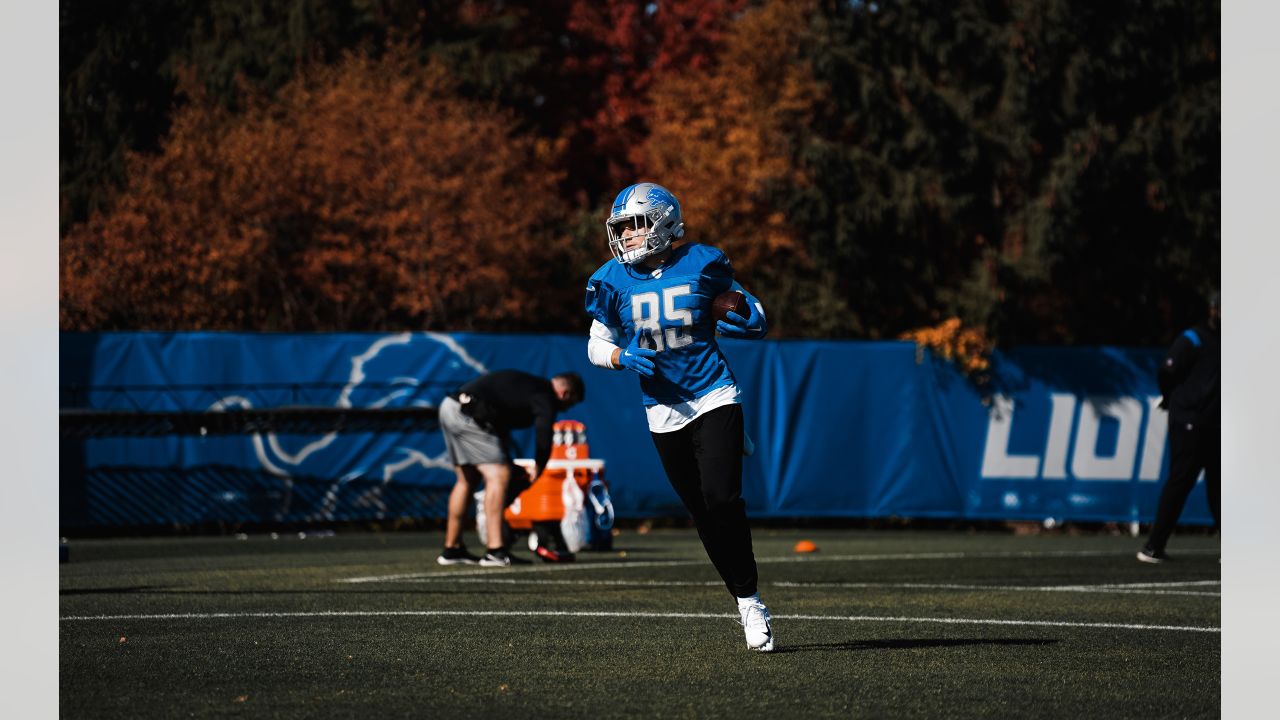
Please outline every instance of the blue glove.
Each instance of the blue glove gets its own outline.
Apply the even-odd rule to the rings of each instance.
[[[623,368],[628,369],[644,377],[652,377],[655,373],[655,365],[652,359],[656,354],[656,350],[639,346],[640,333],[638,331],[631,340],[629,345],[619,356],[618,362]]]
[[[717,321],[717,329],[722,336],[738,339],[757,339],[762,337],[767,333],[767,328],[763,314],[759,310],[755,302],[748,298],[748,306],[750,310],[749,318],[744,318],[735,312],[731,311],[726,314],[726,320]]]

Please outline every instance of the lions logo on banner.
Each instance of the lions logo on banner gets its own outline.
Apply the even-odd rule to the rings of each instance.
[[[388,513],[382,496],[386,485],[399,475],[432,468],[454,472],[437,433],[377,436],[331,432],[317,438],[282,438],[275,433],[255,433],[250,437],[259,466],[282,480],[284,491],[279,514],[282,518],[303,509],[294,507],[294,476],[327,477],[338,467],[346,470],[332,482],[317,505],[306,509],[306,520],[334,520],[342,500],[344,487],[358,483],[364,487],[345,501],[351,508],[370,508],[379,519]],[[350,360],[350,374],[332,406],[340,408],[436,407],[452,386],[486,373],[485,367],[449,336],[435,333],[403,333],[380,338]],[[456,378],[449,386],[423,384],[424,370],[442,353],[447,353]],[[230,394],[216,401],[209,410],[222,410],[253,407],[248,398]],[[430,447],[438,451],[429,455],[423,448]],[[378,440],[392,440],[390,448]]]

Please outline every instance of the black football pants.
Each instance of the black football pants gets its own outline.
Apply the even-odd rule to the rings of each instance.
[[[743,415],[741,405],[735,404],[715,409],[697,418],[677,431],[651,434],[669,481],[691,514],[707,554],[731,593],[736,597],[749,597],[757,592],[757,571],[741,488],[743,440]]]
[[[1167,480],[1161,492],[1155,521],[1146,546],[1156,551],[1162,551],[1176,526],[1186,501],[1202,469],[1205,474],[1205,483],[1209,507],[1216,524],[1220,528],[1220,492],[1221,444],[1220,427],[1192,426],[1185,423],[1169,421],[1170,468]]]

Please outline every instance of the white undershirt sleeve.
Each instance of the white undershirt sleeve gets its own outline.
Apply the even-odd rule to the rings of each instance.
[[[594,318],[590,330],[587,350],[589,359],[593,365],[609,369],[618,369],[612,363],[612,355],[614,350],[619,348],[618,342],[619,336],[618,332],[610,328]]]

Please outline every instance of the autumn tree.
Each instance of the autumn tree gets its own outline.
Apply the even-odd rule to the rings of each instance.
[[[803,137],[795,131],[812,123],[819,92],[808,63],[802,62],[800,47],[811,40],[807,28],[814,4],[808,0],[773,0],[745,11],[724,36],[722,50],[712,65],[670,74],[652,98],[652,131],[642,148],[653,177],[668,186],[680,197],[691,239],[722,247],[732,259],[738,276],[757,293],[770,299],[771,323],[779,334],[799,332],[829,333],[842,316],[843,300],[826,292],[833,284],[813,262],[803,237],[787,215],[786,196],[812,186],[812,170],[803,164]]]
[[[584,165],[583,172],[591,170],[597,185],[617,191],[653,170],[646,165],[645,141],[648,136],[652,105],[667,91],[665,80],[673,74],[708,72],[712,66],[725,32],[746,4],[745,0],[687,0],[683,2],[648,2],[644,0],[574,0],[567,19],[565,38],[571,52],[565,56],[562,72],[578,81],[576,102],[584,109],[580,122],[581,140],[594,160],[595,168]]]
[[[91,211],[106,209],[124,181],[124,157],[130,152],[155,153],[168,128],[174,103],[178,68],[186,68],[212,95],[230,106],[238,99],[240,84],[271,94],[293,77],[301,63],[336,60],[345,49],[380,46],[391,31],[389,19],[371,5],[355,0],[131,0],[121,3],[103,3],[90,0],[60,0],[59,7],[61,190],[63,230],[86,219]]]
[[[121,13],[71,0],[61,3],[63,270],[65,327],[451,328],[580,330],[575,287],[606,256],[602,225],[608,202],[621,187],[639,180],[662,181],[682,197],[692,238],[726,247],[742,278],[769,300],[778,335],[885,338],[959,321],[1002,343],[1165,343],[1173,330],[1203,313],[1203,291],[1216,282],[1220,263],[1220,76],[1218,0],[1082,6],[1064,0],[839,2],[832,0],[474,0],[130,2]],[[524,278],[554,289],[529,296],[522,286],[495,298],[465,278]],[[491,229],[512,221],[544,259],[535,266],[499,247],[509,235]],[[540,207],[518,218],[505,204],[478,198],[508,198],[518,180]],[[177,67],[190,69],[181,91],[175,94]],[[464,232],[475,241],[454,251],[451,241]]]
[[[516,133],[514,118],[491,104],[457,98],[454,82],[439,63],[420,64],[402,47],[375,59],[352,53],[335,65],[313,65],[270,100],[248,94],[238,114],[209,99],[199,83],[187,82],[188,103],[176,115],[159,156],[132,156],[128,185],[112,209],[73,229],[62,242],[62,326],[67,329],[278,329],[301,330],[392,329],[503,330],[555,328],[566,304],[580,302],[578,286],[559,275],[574,263],[563,235],[553,145]]]
[[[170,111],[186,100],[175,92],[177,67],[185,67],[213,98],[235,110],[244,86],[270,96],[306,64],[333,63],[346,50],[378,55],[389,42],[407,42],[421,61],[436,59],[450,69],[459,95],[500,105],[514,112],[520,129],[563,144],[561,191],[579,206],[591,205],[637,178],[648,121],[648,90],[656,76],[671,70],[707,68],[718,49],[718,38],[746,0],[694,0],[668,3],[631,0],[391,0],[375,3],[346,0],[214,0],[210,2],[139,0],[107,9],[83,0],[63,0],[61,14],[63,232],[95,210],[106,210],[124,179],[123,159],[128,152],[155,153],[170,124]]]

